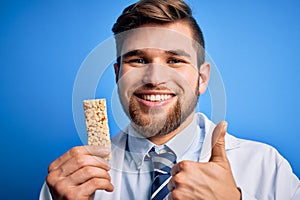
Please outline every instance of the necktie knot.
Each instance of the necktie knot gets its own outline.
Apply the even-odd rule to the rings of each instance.
[[[164,170],[162,169],[168,170],[165,168],[167,168],[171,169],[176,161],[176,156],[171,150],[167,149],[163,148],[165,149],[160,150],[160,152],[158,153],[154,151],[150,152],[150,156],[153,164],[154,170]]]

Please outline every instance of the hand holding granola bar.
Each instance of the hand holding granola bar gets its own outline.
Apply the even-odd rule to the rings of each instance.
[[[64,154],[49,165],[48,170],[48,175],[46,181],[51,193],[52,199],[92,199],[96,190],[105,190],[109,192],[113,191],[114,187],[111,183],[111,179],[109,174],[110,166],[107,161],[110,157],[110,142],[106,111],[105,100],[92,100],[84,102],[85,111],[87,120],[86,121],[88,136],[88,146],[78,146],[71,149]]]

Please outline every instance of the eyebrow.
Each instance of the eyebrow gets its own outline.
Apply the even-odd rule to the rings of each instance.
[[[126,58],[134,56],[139,56],[144,54],[144,52],[140,50],[133,50],[131,51],[130,51],[126,53],[121,56],[123,59]]]
[[[191,58],[191,55],[185,51],[180,49],[176,49],[174,50],[169,50],[163,51],[167,54],[173,56],[181,56],[189,58]],[[136,56],[140,56],[145,54],[146,53],[142,50],[136,49],[138,50],[133,50],[126,53],[121,56],[124,60],[125,57],[125,59],[129,57]]]
[[[177,50],[172,50],[166,51],[166,53],[174,56],[183,56],[184,57],[191,58],[191,55],[185,51],[180,49],[175,49]]]

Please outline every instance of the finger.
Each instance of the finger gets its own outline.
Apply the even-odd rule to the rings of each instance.
[[[174,176],[181,171],[189,171],[194,164],[198,162],[196,162],[188,160],[184,160],[182,161],[181,161],[177,163],[172,167],[171,172],[170,172],[172,176]]]
[[[175,164],[172,168],[170,172],[171,174],[171,176],[175,176],[176,174],[180,172],[180,163],[176,163],[178,164]]]
[[[107,192],[111,192],[114,190],[114,186],[111,183],[111,182],[106,179],[97,178],[93,178],[82,184],[78,187],[79,192],[78,196],[86,196],[88,197],[94,194],[96,190],[106,190]]]
[[[171,193],[176,187],[176,186],[173,180],[173,178],[171,178],[167,186],[168,189]]]
[[[105,171],[111,170],[108,162],[104,159],[94,156],[84,155],[78,157],[72,158],[67,161],[60,166],[60,167],[56,169],[51,171],[49,174],[49,180],[52,182],[56,182],[76,172],[76,171],[80,171],[82,168],[89,167],[96,167]]]
[[[68,184],[65,179],[64,179],[57,184],[56,189],[58,191],[59,195],[57,195],[58,200],[59,199],[92,199],[96,190],[105,190],[109,192],[112,192],[114,188],[112,184],[106,179],[97,178],[93,178],[78,186],[71,186],[66,184]]]
[[[55,169],[56,173],[58,173],[58,176],[62,176],[65,177],[84,167],[91,166],[100,168],[105,170],[108,171],[110,170],[110,165],[107,160],[104,159],[99,157],[87,155],[79,155],[81,156],[74,157],[70,159],[61,165],[59,168]]]
[[[191,188],[183,187],[179,187],[175,189],[170,193],[170,195],[169,199],[176,200],[181,199],[179,200],[186,199],[214,199],[212,198],[207,198],[203,196],[199,196],[199,194],[198,193],[196,197],[196,195],[195,192],[196,194],[195,190],[191,190]]]
[[[79,186],[83,185],[81,184],[85,185],[86,182],[88,182],[93,179],[101,179],[104,184],[100,184],[100,186],[94,186],[97,188],[102,188],[108,191],[111,191],[112,185],[110,182],[111,178],[109,174],[106,170],[100,168],[88,166],[80,169],[75,172],[69,176],[67,177],[58,177],[52,174],[59,170],[56,170],[52,171],[47,177],[47,182],[48,186],[53,189],[56,193],[58,196],[58,194],[69,197],[69,196],[74,194],[79,195],[77,194],[81,192],[78,190],[87,190],[84,188]],[[91,193],[91,188],[87,193],[83,193],[84,195],[88,197]],[[75,191],[71,192],[71,188],[75,188]],[[75,199],[73,198],[66,198],[69,199]]]
[[[224,121],[222,121],[216,126],[213,132],[213,140],[212,138],[213,144],[212,153],[211,155],[210,162],[214,162],[227,161],[227,158],[225,148],[225,136],[227,128],[227,123]]]
[[[111,178],[108,172],[108,171],[105,170],[97,167],[88,166],[78,170],[66,178],[70,184],[71,185],[79,185],[93,178],[99,178],[108,180],[110,183],[111,179]]]
[[[64,154],[56,160],[50,164],[48,168],[48,172],[50,172],[55,169],[56,169],[62,165],[64,163],[73,157],[75,157],[79,155],[92,155],[101,157],[105,157],[108,156],[111,150],[109,148],[98,146],[78,146],[73,148]]]
[[[99,157],[88,155],[79,155],[68,160],[59,167],[50,171],[48,175],[46,180],[48,185],[52,186],[53,187],[59,182],[60,182],[66,178],[64,177],[66,177],[78,170],[84,167],[88,166],[92,166],[100,168],[107,171],[110,169],[109,163],[104,159]]]

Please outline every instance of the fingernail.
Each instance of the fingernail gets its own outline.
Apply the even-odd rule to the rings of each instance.
[[[229,124],[225,121],[222,122],[223,130],[226,131],[228,126],[228,125]]]

